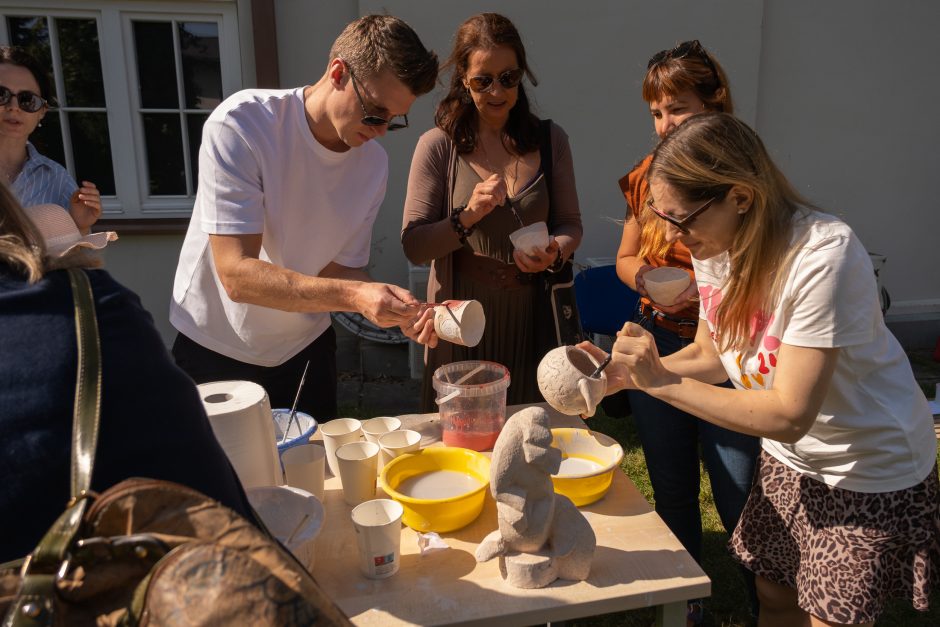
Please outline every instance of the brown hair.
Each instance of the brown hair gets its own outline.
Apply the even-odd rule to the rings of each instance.
[[[4,264],[15,270],[19,270],[29,283],[34,283],[40,280],[46,272],[70,267],[97,268],[103,265],[100,257],[96,254],[78,247],[62,257],[48,257],[42,234],[30,219],[16,198],[6,185],[0,184],[0,264]]]
[[[470,18],[461,24],[456,33],[453,49],[444,66],[453,69],[448,91],[437,107],[435,122],[454,142],[459,153],[468,153],[474,150],[476,143],[478,112],[463,82],[468,69],[470,56],[474,51],[502,46],[510,47],[514,52],[519,65],[533,86],[539,84],[527,63],[525,49],[517,29],[509,19],[497,13],[481,13]],[[521,155],[536,149],[540,144],[539,119],[532,114],[524,87],[521,82],[516,88],[518,92],[517,102],[511,110],[503,132],[503,143],[509,151]]]
[[[427,50],[411,27],[401,19],[387,15],[366,15],[350,23],[335,40],[329,54],[329,60],[340,58],[351,66],[360,79],[370,78],[387,69],[416,96],[426,94],[434,88],[438,72],[438,61],[435,52]]]
[[[778,297],[789,266],[794,218],[803,207],[816,209],[799,195],[772,161],[758,135],[744,123],[728,113],[705,112],[690,117],[661,141],[654,152],[647,176],[650,181],[657,180],[667,185],[689,202],[699,202],[714,197],[723,197],[735,186],[747,187],[753,194],[752,206],[743,215],[729,251],[730,277],[722,289],[722,299],[717,309],[715,322],[720,350],[743,349],[751,343],[755,316],[769,316]]]
[[[26,49],[18,46],[4,46],[0,48],[0,64],[9,64],[19,66],[28,70],[32,75],[39,87],[39,95],[52,105],[54,99],[51,92],[51,85],[49,73],[42,66]]]
[[[678,44],[675,48],[660,51],[650,59],[642,87],[642,97],[648,104],[669,96],[674,97],[685,91],[692,91],[703,103],[706,110],[733,113],[733,103],[728,79],[721,65],[696,39]],[[640,257],[665,257],[672,245],[665,240],[665,232],[661,220],[654,218],[646,208],[645,198],[638,211],[641,234]]]

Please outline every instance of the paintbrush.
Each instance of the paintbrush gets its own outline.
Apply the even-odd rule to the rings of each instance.
[[[310,362],[310,359],[306,363],[291,410],[288,423],[281,441],[281,444],[285,442],[288,436],[289,431],[295,419],[298,402],[303,387]]]

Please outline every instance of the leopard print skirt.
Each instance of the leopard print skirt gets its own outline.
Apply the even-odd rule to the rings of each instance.
[[[887,601],[894,598],[909,598],[916,610],[927,611],[930,591],[940,586],[940,487],[936,468],[920,483],[908,489],[883,493],[861,493],[829,486],[794,470],[762,451],[751,494],[729,543],[733,556],[754,573],[773,582],[797,589],[799,607],[818,618],[845,624],[872,622],[881,614]]]

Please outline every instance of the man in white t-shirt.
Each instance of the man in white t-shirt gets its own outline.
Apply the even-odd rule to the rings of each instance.
[[[386,190],[388,155],[373,139],[407,125],[407,113],[416,98],[434,88],[438,67],[436,55],[425,48],[410,26],[393,16],[369,15],[350,23],[333,44],[326,72],[315,85],[285,90],[249,89],[234,94],[217,107],[204,126],[199,159],[199,185],[190,225],[183,245],[174,284],[169,320],[180,331],[173,347],[174,359],[197,382],[233,379],[253,380],[267,389],[273,407],[290,407],[307,360],[311,364],[298,408],[322,420],[336,417],[336,344],[329,311],[357,312],[381,327],[399,326],[410,338],[434,345],[433,314],[404,288],[372,281],[363,269],[368,263],[373,225]]]

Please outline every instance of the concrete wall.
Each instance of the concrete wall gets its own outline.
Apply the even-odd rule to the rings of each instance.
[[[361,14],[384,11],[403,17],[442,58],[447,56],[457,24],[478,11],[501,11],[514,21],[521,33],[540,85],[529,92],[541,116],[552,118],[569,132],[586,235],[578,259],[615,255],[621,229],[612,221],[624,217],[624,203],[615,182],[655,144],[651,120],[638,91],[651,53],[695,37],[716,54],[730,76],[738,115],[757,128],[776,160],[801,192],[852,225],[868,248],[888,256],[883,278],[894,300],[889,320],[919,315],[931,319],[932,339],[940,332],[940,282],[935,277],[940,261],[940,206],[931,178],[939,166],[940,118],[932,114],[932,105],[940,100],[933,50],[940,23],[940,3],[912,0],[755,1],[751,0],[682,1],[588,0],[561,3],[527,0],[508,2],[416,0],[332,0],[328,2],[277,0],[276,9],[280,77],[283,87],[315,82],[322,74],[331,42],[348,21]],[[401,213],[411,156],[419,135],[431,126],[439,91],[419,99],[409,115],[411,127],[382,139],[391,161],[388,193],[374,232],[372,272],[377,279],[408,285],[408,268],[399,243]],[[160,324],[164,324],[179,238],[124,237],[107,255],[114,274],[140,292]],[[239,20],[251,18],[240,11]]]

